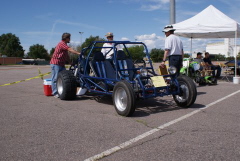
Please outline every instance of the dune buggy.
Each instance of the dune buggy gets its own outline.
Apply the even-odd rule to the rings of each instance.
[[[57,89],[61,100],[69,100],[73,99],[78,95],[86,95],[103,96],[107,95],[112,96],[114,107],[118,114],[124,116],[130,116],[134,113],[136,101],[138,99],[145,99],[154,97],[172,95],[174,100],[179,107],[189,107],[195,102],[197,94],[196,87],[193,81],[188,76],[182,76],[176,77],[176,68],[171,66],[167,69],[169,74],[165,75],[160,75],[156,74],[147,48],[145,44],[141,42],[119,41],[95,41],[88,47],[82,50],[77,62],[71,66],[69,70],[63,71],[59,73],[57,81]],[[137,61],[133,61],[133,53],[130,52],[129,47],[133,46],[142,46],[145,51],[141,52],[145,55],[144,59],[150,61],[146,64],[143,59]],[[112,43],[113,47],[106,47],[109,51],[113,51],[113,56],[112,60],[107,60],[101,51],[102,47],[104,43]],[[120,45],[123,50],[117,50]],[[76,89],[78,85],[79,90]]]

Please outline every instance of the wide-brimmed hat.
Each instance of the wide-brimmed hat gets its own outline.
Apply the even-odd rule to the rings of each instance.
[[[108,32],[105,36],[108,37],[110,36],[114,36],[112,32]]]
[[[165,25],[163,32],[175,31],[177,29],[174,29],[172,25],[167,25],[166,27]]]

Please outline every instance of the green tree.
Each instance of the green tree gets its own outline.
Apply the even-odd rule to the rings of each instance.
[[[215,59],[213,60],[222,61],[226,60],[226,59],[225,55],[217,54],[219,55],[215,55]]]
[[[30,46],[29,50],[28,54],[27,52],[29,58],[36,59],[38,58],[43,59],[50,60],[50,57],[46,49],[45,49],[43,45],[35,44],[37,45],[34,45]]]
[[[236,59],[232,56],[231,57],[227,57],[226,60],[229,61]]]
[[[2,34],[0,37],[0,53],[3,55],[7,55],[9,57],[23,57],[24,55],[24,51],[22,46],[21,45],[19,38],[15,36],[15,35],[11,33],[6,33],[8,34]]]
[[[150,55],[151,58],[153,62],[159,62],[163,60],[164,54],[164,50],[163,49],[159,49],[155,48],[151,50]]]
[[[140,45],[136,45],[134,46],[128,47],[128,50],[131,55],[133,60],[139,60],[143,59],[143,58],[146,54],[144,52],[144,46]]]
[[[191,56],[188,54],[184,54],[184,58],[189,58]]]
[[[51,58],[55,50],[55,48],[52,48],[50,51],[50,56]]]
[[[77,46],[77,51],[79,51],[84,48],[88,47],[93,41],[106,41],[106,39],[102,38],[101,38],[98,36],[93,36],[91,35],[90,37],[86,39],[84,43],[82,43],[82,45]],[[103,44],[98,44],[98,46],[101,46]]]

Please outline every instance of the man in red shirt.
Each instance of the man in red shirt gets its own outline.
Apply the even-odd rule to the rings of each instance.
[[[62,41],[58,43],[58,44],[56,47],[50,62],[51,68],[52,78],[51,76],[52,86],[52,93],[54,96],[54,97],[58,98],[59,96],[57,92],[57,88],[56,84],[59,71],[66,70],[65,65],[66,61],[69,61],[69,58],[68,51],[75,54],[80,55],[80,53],[71,48],[66,44],[70,42],[70,40],[71,34],[67,33],[63,33],[62,37]]]

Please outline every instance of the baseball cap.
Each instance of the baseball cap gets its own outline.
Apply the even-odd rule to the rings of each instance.
[[[112,32],[108,32],[105,36],[108,37],[110,36],[114,36]]]

